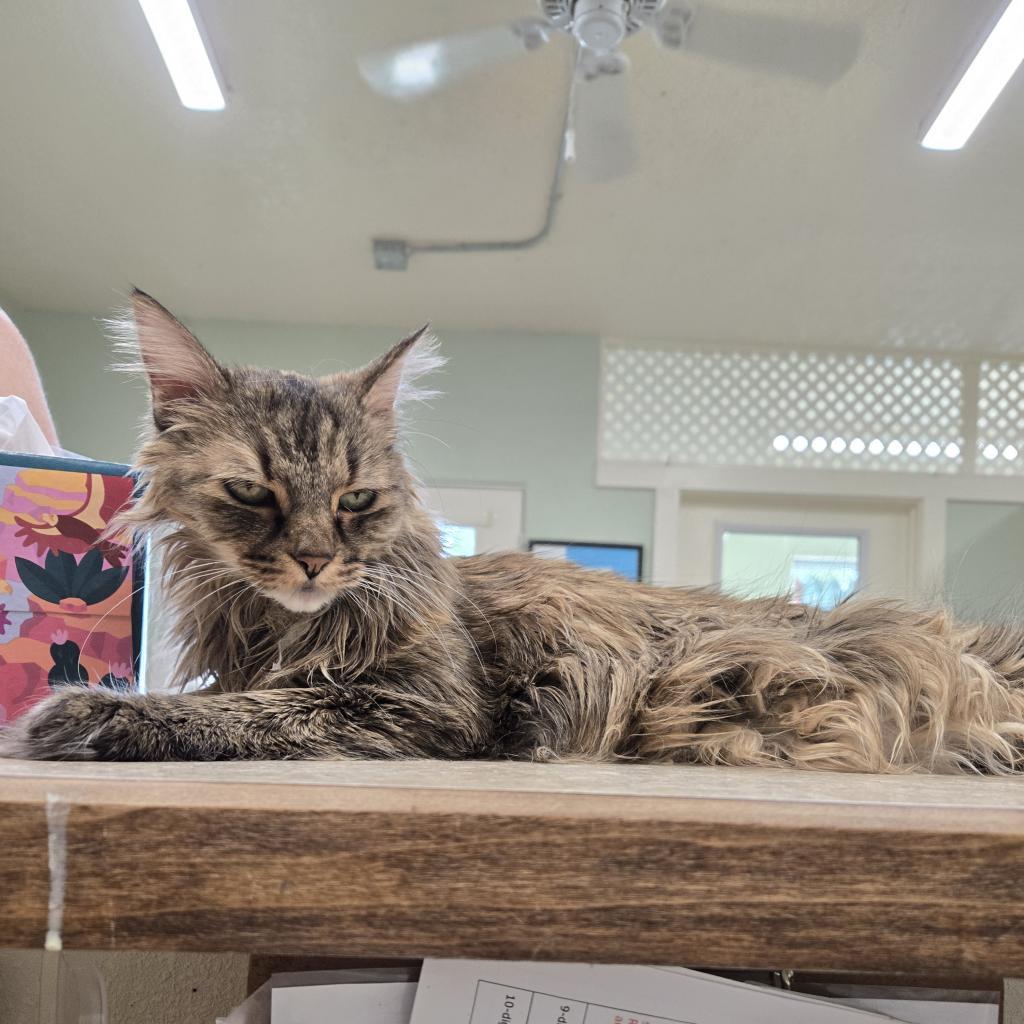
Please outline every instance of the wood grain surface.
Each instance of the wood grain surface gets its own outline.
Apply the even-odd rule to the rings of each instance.
[[[894,778],[676,767],[408,764],[84,765],[0,761],[0,945],[35,947],[43,943],[50,889],[45,805],[48,796],[69,804],[63,940],[68,948],[227,950],[279,955],[320,954],[366,957],[462,956],[809,970],[954,972],[965,975],[1024,975],[1024,782],[992,779]]]

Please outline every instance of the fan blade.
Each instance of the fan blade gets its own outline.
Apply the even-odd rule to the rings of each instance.
[[[629,86],[629,60],[618,52],[596,57],[582,49],[573,84],[571,124],[571,149],[576,173],[583,181],[596,182],[608,181],[626,174],[635,166],[636,154]]]
[[[819,20],[753,11],[732,11],[706,6],[693,10],[683,6],[669,6],[657,16],[655,31],[659,40],[669,48],[679,48],[724,63],[746,66],[769,73],[789,75],[824,86],[835,82],[850,69],[860,49],[862,34],[856,26],[849,24],[829,24]]]
[[[514,58],[542,47],[549,39],[548,25],[538,19],[524,19],[514,23],[420,42],[398,48],[361,57],[357,63],[365,81],[377,92],[395,99],[411,99],[441,88],[458,79],[497,62]]]

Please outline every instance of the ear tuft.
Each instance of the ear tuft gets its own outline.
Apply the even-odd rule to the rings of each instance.
[[[358,383],[361,402],[369,414],[392,419],[396,412],[409,403],[427,401],[437,396],[438,391],[420,386],[421,378],[440,369],[446,361],[439,351],[439,343],[429,324],[401,341],[359,373]]]
[[[145,373],[149,382],[154,418],[159,429],[164,429],[172,420],[175,407],[179,403],[214,397],[224,392],[227,382],[223,369],[186,327],[155,299],[138,289],[133,289],[131,305],[121,316],[105,321],[107,330],[114,340],[115,348],[122,358],[117,369]]]

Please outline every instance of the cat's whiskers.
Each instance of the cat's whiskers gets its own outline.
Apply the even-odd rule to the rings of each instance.
[[[386,566],[376,563],[372,568],[385,570],[392,575],[388,580],[392,588],[392,599],[413,621],[426,628],[429,634],[433,636],[444,651],[452,667],[453,672],[459,674],[459,668],[449,646],[445,641],[439,629],[430,625],[428,617],[420,613],[415,606],[416,597],[407,590],[403,590],[395,581],[403,579],[391,566]]]
[[[387,617],[385,628],[389,629],[394,621],[394,606],[388,599],[384,586],[384,582],[378,573],[366,572],[359,585],[349,592],[354,599],[356,592],[362,590],[363,583],[374,586],[371,592],[367,586],[368,594],[376,594],[379,607],[383,608]]]
[[[137,586],[132,588],[127,595],[125,595],[103,613],[87,634],[79,649],[84,652],[88,644],[95,632],[110,615],[119,608],[127,601],[133,598],[145,589],[145,583],[144,581]]]
[[[490,621],[477,604],[470,598],[445,581],[435,577],[426,582],[423,574],[417,575],[410,569],[408,573],[404,573],[395,566],[389,566],[390,570],[405,580],[407,584],[417,588],[428,600],[433,597],[429,584],[434,584],[446,588],[458,597],[462,598],[478,612],[491,633],[492,640],[497,645],[497,639]],[[480,654],[478,645],[456,612],[453,616],[452,622],[460,629],[472,648],[480,664],[482,672],[486,677],[486,672]]]
[[[230,602],[245,592],[251,586],[244,581],[236,580],[230,580],[229,582],[217,588],[210,593],[205,595],[207,599],[211,598],[232,586],[238,586],[243,588],[238,595],[231,594],[221,602],[211,611],[204,611],[204,614],[215,616]]]
[[[163,575],[170,580],[193,571],[228,571],[228,567],[221,561],[209,559],[191,560],[185,564],[178,566],[163,564]]]
[[[85,652],[92,637],[96,631],[109,615],[122,606],[125,602],[130,600],[143,591],[145,584],[139,584],[138,586],[131,589],[128,594],[121,598],[104,613],[97,621],[89,631],[80,646],[80,654]]]
[[[450,451],[451,446],[447,442],[433,434],[423,431],[415,431],[406,427],[403,431],[404,437],[419,437],[434,441]],[[407,461],[413,461],[406,455]]]
[[[171,567],[163,573],[162,582],[169,591],[179,590],[192,586],[208,579],[233,575],[228,567],[221,563],[211,561],[208,565],[195,566],[191,564],[179,567]]]
[[[186,576],[165,581],[166,585],[182,590],[189,589],[193,590],[198,589],[204,584],[217,579],[223,579],[232,575],[224,570],[201,570]]]
[[[408,582],[414,583],[418,582],[428,595],[430,594],[429,584],[437,585],[448,590],[476,610],[491,633],[492,639],[497,644],[497,638],[489,619],[477,603],[472,600],[464,590],[455,587],[446,581],[437,577],[430,577],[428,582],[423,582],[427,579],[423,573],[418,574],[409,567],[407,574],[395,566],[388,566],[391,570],[404,576]]]
[[[487,671],[480,652],[479,646],[459,616],[455,613],[452,617],[452,622],[460,631],[467,641],[479,665],[481,672],[481,678],[487,679]],[[483,621],[491,632],[492,639],[497,647],[497,638],[489,620],[476,603],[443,580],[433,578],[430,582],[445,587],[458,596],[462,597],[479,612]],[[424,596],[429,599],[432,595],[429,586],[423,579],[422,574],[418,579],[411,571],[409,575],[404,574],[394,566],[388,566],[389,570],[405,580],[409,585],[417,587]]]
[[[367,567],[367,576],[376,579],[378,586],[378,593],[392,606],[392,610],[397,609],[405,614],[411,622],[426,625],[424,610],[417,607],[418,602],[415,597],[402,589],[398,584],[396,575],[391,573],[388,568],[378,563],[373,566]]]

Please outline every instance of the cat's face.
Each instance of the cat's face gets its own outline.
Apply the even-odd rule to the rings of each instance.
[[[434,526],[420,505],[396,442],[395,404],[413,374],[439,362],[419,332],[361,371],[318,378],[266,370],[222,367],[160,304],[139,292],[134,298],[134,318],[138,344],[151,385],[154,432],[139,451],[139,465],[146,473],[149,506],[157,505],[164,519],[180,524],[197,547],[209,553],[211,575],[222,566],[229,579],[241,579],[293,612],[314,613],[380,572],[397,544],[411,536],[430,538]]]

